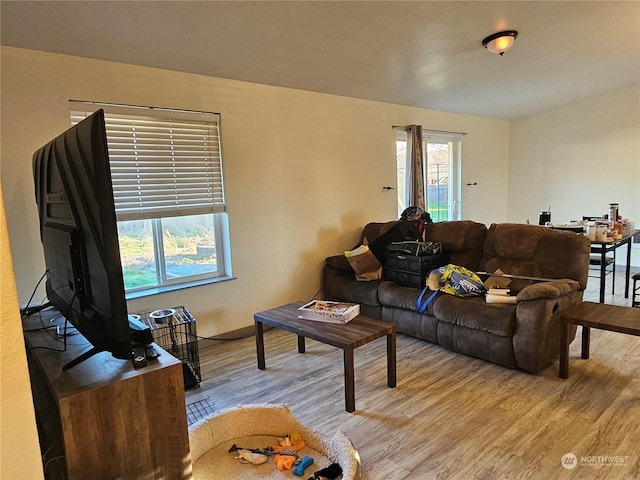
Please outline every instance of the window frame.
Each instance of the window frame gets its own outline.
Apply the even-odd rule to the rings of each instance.
[[[132,199],[131,191],[138,193],[135,183],[118,183],[119,190],[114,189],[117,223],[132,220],[146,220],[151,222],[151,228],[156,284],[126,289],[126,299],[135,298],[232,279],[231,257],[228,220],[225,196],[220,114],[212,113],[70,100],[69,105],[72,124],[102,108],[105,112],[107,127],[107,143],[116,144],[118,160],[111,160],[110,146],[110,162],[119,164],[116,176],[124,171],[125,175],[138,180],[142,196],[137,196],[134,202],[118,202],[118,196]],[[215,271],[170,278],[165,261],[167,253],[164,244],[162,222],[173,217],[189,217],[195,215],[211,215],[216,249]],[[144,138],[145,145],[153,153],[138,155],[126,141],[136,142],[123,137],[136,137],[136,125],[130,133],[127,126],[112,127],[124,119],[134,124],[138,121],[150,122],[150,136]],[[191,133],[188,124],[186,135],[175,137],[171,129],[171,122],[195,124],[196,134]],[[154,206],[157,199],[165,196],[169,199],[168,206],[154,210],[145,208],[145,199],[152,198]],[[167,181],[160,177],[165,172],[168,161],[170,174],[176,174]],[[153,185],[152,197],[144,196],[145,185]],[[183,142],[185,137],[187,144],[181,152],[174,152],[174,147]],[[149,172],[156,177],[144,184],[145,174]],[[185,202],[179,196],[188,191]],[[152,167],[145,170],[145,162]],[[174,209],[170,201],[176,199]],[[145,127],[137,127],[142,133]]]
[[[429,189],[427,172],[429,167],[428,163],[427,148],[427,143],[449,143],[449,158],[448,209],[447,220],[460,220],[462,215],[461,206],[461,176],[462,154],[462,141],[464,133],[429,130],[422,130],[422,143],[424,155],[423,174],[425,194],[428,200],[428,189]],[[402,142],[407,143],[407,134],[404,128],[395,128],[397,178],[398,200],[398,216],[407,206],[407,197],[409,177],[406,173],[411,171],[409,163],[408,153],[404,158],[399,157],[397,143]],[[427,200],[427,212],[429,209],[429,204]],[[399,171],[404,166],[404,172]]]

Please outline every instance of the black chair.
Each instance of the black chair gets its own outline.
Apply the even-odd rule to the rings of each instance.
[[[600,254],[591,254],[590,258],[590,262],[589,277],[594,278],[600,278],[602,270],[602,258]],[[605,262],[604,275],[612,275],[612,295],[615,294],[615,268],[616,262],[615,249],[612,256],[605,256]]]

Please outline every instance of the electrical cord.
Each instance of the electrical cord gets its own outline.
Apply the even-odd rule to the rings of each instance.
[[[28,301],[25,306],[25,308],[20,310],[21,317],[27,317],[31,315],[40,311],[41,310],[50,306],[50,301],[45,304],[41,303],[41,304],[35,307],[29,307],[30,304],[39,286],[42,282],[46,276],[49,271],[48,268],[40,278],[33,290],[33,291]]]
[[[58,352],[66,352],[67,348],[67,326],[69,322],[68,318],[71,312],[73,304],[76,298],[75,292],[67,307],[68,307],[66,314],[61,314],[65,320],[64,322],[63,339],[61,340],[53,335],[50,331],[51,327],[46,327],[43,320],[41,311],[38,311],[41,328],[35,330],[43,330],[55,341],[63,344],[63,349],[58,349],[46,346],[33,346],[29,348],[30,352],[32,350],[40,349]],[[50,324],[58,318],[61,316],[57,316],[50,319]],[[58,330],[58,325],[56,325],[56,330]],[[56,290],[64,287],[58,287]]]
[[[222,334],[211,337],[205,337],[197,335],[191,335],[200,340],[203,340],[222,343],[220,342],[239,340],[249,338],[255,336],[255,332],[251,332],[244,335],[236,336],[230,336],[227,334]],[[323,287],[319,287],[321,288],[305,303],[308,303],[316,299],[321,292],[323,291]],[[268,330],[274,327],[266,326]]]
[[[45,331],[54,341],[59,343],[63,343],[63,348],[61,349],[45,346],[33,346],[29,348],[29,351],[38,349],[59,352],[66,352],[66,336],[64,342],[54,336],[50,331],[53,328],[58,328],[53,326],[46,327],[43,320],[41,312],[38,312],[40,324],[43,326],[38,329],[34,329],[29,331]],[[56,317],[50,320],[55,320]]]
[[[29,314],[29,316],[39,312],[39,321],[42,326],[38,328],[34,328],[27,330],[23,330],[24,333],[28,333],[40,331],[46,331],[56,329],[57,332],[60,326],[54,322],[63,315],[57,315],[49,319],[49,326],[45,325],[44,321],[43,321],[41,312],[40,311]],[[60,341],[59,338],[54,337],[50,335],[55,341]],[[43,302],[47,299],[44,297]],[[60,338],[63,334],[59,334]]]
[[[35,313],[40,313],[40,322],[42,326],[39,328],[29,330],[25,330],[25,333],[39,331],[46,331],[55,342],[63,343],[63,348],[62,350],[44,346],[34,346],[29,349],[43,349],[61,352],[66,351],[67,345],[67,337],[72,334],[67,334],[68,319],[68,315],[71,311],[73,302],[76,298],[75,293],[69,305],[67,313],[64,317],[64,329],[62,334],[63,340],[51,334],[50,330],[55,328],[59,332],[59,325],[54,325],[54,321],[61,316],[56,316],[49,320],[51,326],[45,326],[41,315],[40,310],[35,311],[23,316],[29,316]],[[249,338],[255,336],[255,332],[251,332],[243,335],[235,336],[226,334],[222,334],[211,337],[207,337],[196,335],[191,335],[199,340],[214,342],[222,342],[238,340]],[[28,307],[39,285],[46,276],[47,271],[41,278],[37,284],[32,295],[23,311],[29,311]],[[314,301],[323,289],[322,287],[316,291],[309,301]],[[50,306],[49,301],[46,306]]]
[[[47,460],[43,467],[43,469],[46,475],[46,473],[48,468],[51,463],[58,460],[65,460],[67,456],[63,455],[59,455],[51,458]]]

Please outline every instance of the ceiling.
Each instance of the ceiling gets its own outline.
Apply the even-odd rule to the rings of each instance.
[[[479,116],[512,119],[640,84],[640,1],[329,1],[246,2],[242,1],[1,1],[1,45],[47,51],[347,96]],[[500,57],[481,47],[482,38],[505,28],[520,31],[513,48]]]

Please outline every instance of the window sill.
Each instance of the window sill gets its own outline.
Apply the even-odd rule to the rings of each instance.
[[[189,288],[218,283],[235,279],[237,277],[231,276],[223,276],[204,280],[200,280],[172,285],[168,285],[135,291],[126,293],[126,300],[131,300],[150,296]]]

